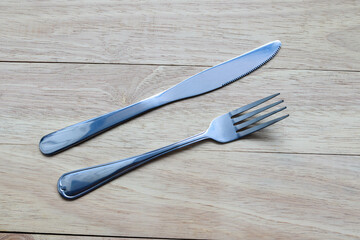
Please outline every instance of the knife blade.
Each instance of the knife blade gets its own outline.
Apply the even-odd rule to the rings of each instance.
[[[277,40],[264,45],[251,51],[196,74],[163,92],[126,107],[64,128],[44,136],[40,141],[39,146],[41,152],[46,155],[52,155],[67,149],[91,138],[103,132],[143,113],[150,110],[169,103],[183,99],[203,94],[217,89],[233,82],[243,77],[257,69],[273,58],[279,50],[281,46],[281,42]]]

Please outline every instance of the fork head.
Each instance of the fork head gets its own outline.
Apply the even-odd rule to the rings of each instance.
[[[254,124],[261,120],[270,116],[287,108],[285,107],[281,108],[273,111],[254,118],[250,118],[257,114],[277,105],[283,102],[283,100],[281,100],[261,108],[255,110],[250,112],[243,113],[279,95],[280,93],[275,94],[259,100],[235,110],[220,116],[214,119],[211,123],[208,129],[205,134],[210,138],[216,141],[224,143],[232,141],[240,138],[267,127],[289,116],[290,115],[285,115],[281,117],[271,120],[267,122],[255,125]]]

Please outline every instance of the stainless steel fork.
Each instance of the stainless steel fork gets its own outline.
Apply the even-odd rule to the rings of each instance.
[[[65,199],[74,199],[80,197],[93,190],[122,175],[162,155],[194,143],[207,139],[212,139],[218,142],[225,143],[239,139],[245,136],[269,126],[289,116],[287,115],[256,125],[252,126],[259,121],[285,109],[286,107],[281,108],[260,116],[254,118],[250,118],[257,114],[275,106],[283,102],[283,100],[279,101],[253,111],[245,113],[247,111],[279,95],[278,93],[254,102],[250,104],[220,116],[214,119],[206,131],[165,147],[137,156],[105,164],[95,166],[74,171],[67,173],[61,176],[58,182],[58,191]]]

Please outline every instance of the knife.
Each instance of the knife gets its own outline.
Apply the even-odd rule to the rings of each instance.
[[[273,58],[279,50],[281,46],[281,42],[277,40],[264,45],[242,55],[205,70],[185,80],[165,91],[121,109],[69,126],[44,136],[40,141],[39,146],[41,152],[46,155],[52,155],[67,149],[126,121],[154,108],[176,101],[206,93],[224,86],[233,82],[241,78],[255,70]]]

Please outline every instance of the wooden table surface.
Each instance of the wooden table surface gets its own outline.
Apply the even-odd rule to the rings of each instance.
[[[213,239],[360,239],[360,1],[333,0],[251,1],[121,1],[107,0],[21,1],[1,0],[0,8],[0,239],[147,239],[170,238]],[[38,149],[38,142],[43,135],[69,125],[128,105],[157,93],[202,70],[276,39],[282,40],[283,45],[278,55],[265,66],[246,77],[214,92],[168,105],[143,115],[74,148],[52,157],[43,156]],[[279,91],[291,116],[280,123],[239,141],[223,144],[207,141],[171,154],[134,171],[75,201],[65,201],[57,192],[56,183],[62,173],[135,155],[175,142],[205,129],[215,116]]]

